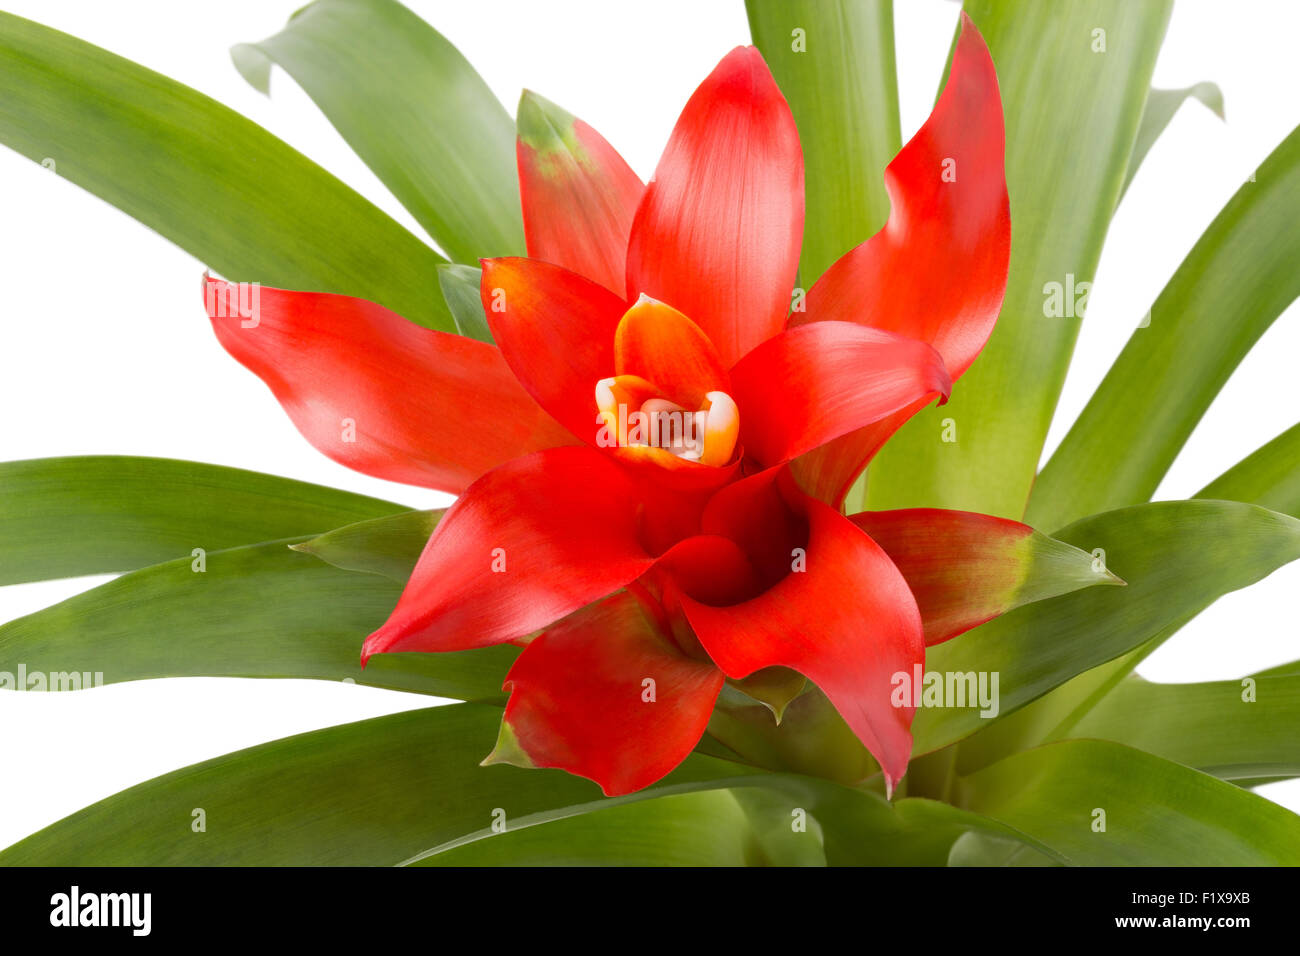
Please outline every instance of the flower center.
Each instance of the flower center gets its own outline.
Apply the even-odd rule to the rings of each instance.
[[[675,456],[713,466],[725,465],[731,458],[735,448],[739,427],[738,409],[731,397],[723,391],[711,391],[705,394],[702,408],[689,410],[667,399],[654,384],[639,376],[624,374],[600,380],[596,383],[595,393],[600,429],[596,442],[603,447],[630,447],[635,446],[659,448]]]

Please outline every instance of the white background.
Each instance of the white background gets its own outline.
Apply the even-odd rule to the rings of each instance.
[[[204,265],[97,199],[21,156],[0,148],[0,460],[99,453],[187,458],[271,472],[427,507],[444,503],[439,495],[356,475],[318,454],[295,432],[265,387],[218,348],[195,291]],[[1197,104],[1186,104],[1152,151],[1113,222],[1075,360],[1048,445],[1054,447],[1166,280],[1238,185],[1300,120],[1294,41],[1300,34],[1299,3],[1179,0],[1157,68],[1156,85],[1179,88],[1209,78],[1225,90],[1227,124]],[[324,682],[188,679],[116,685],[77,694],[0,694],[0,847],[120,789],[181,766],[288,734],[429,704],[425,697]],[[600,129],[646,179],[686,97],[728,50],[749,40],[742,0],[656,0],[654,4],[574,0],[476,0],[471,4],[428,1],[409,4],[459,46],[511,111],[524,85],[558,102]],[[290,80],[277,69],[270,101],[246,86],[228,61],[229,46],[276,33],[300,0],[227,0],[223,2],[7,0],[4,9],[69,32],[195,87],[247,115],[323,165],[413,230],[421,231]],[[1240,367],[1170,472],[1157,497],[1184,497],[1297,420],[1294,360],[1300,353],[1300,329],[1294,304]],[[1223,598],[1141,667],[1147,678],[1172,681],[1224,679],[1300,657],[1291,597],[1300,585],[1300,562],[1252,588]],[[897,49],[905,139],[920,125],[931,106],[959,8],[946,0],[897,0]],[[102,581],[104,577],[0,588],[0,621],[29,613]],[[1299,780],[1264,789],[1270,797],[1300,810]]]

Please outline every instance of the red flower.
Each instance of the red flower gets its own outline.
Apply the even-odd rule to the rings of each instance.
[[[214,316],[218,337],[232,354],[266,381],[306,437],[336,460],[372,475],[461,493],[437,527],[389,621],[365,641],[363,656],[392,651],[452,651],[512,641],[525,647],[505,681],[511,693],[494,759],[567,770],[596,780],[609,795],[638,790],[672,770],[697,744],[725,680],[776,666],[792,669],[817,684],[880,763],[890,786],[906,772],[912,709],[890,705],[890,676],[923,663],[925,644],[953,636],[1005,609],[1023,524],[956,512],[912,511],[845,517],[839,510],[846,488],[883,442],[917,409],[946,395],[986,341],[1000,306],[1009,259],[1009,213],[1003,165],[1003,126],[994,68],[979,34],[965,16],[949,79],[931,117],[885,171],[893,210],[886,228],[836,262],[806,295],[806,312],[790,312],[803,226],[803,159],[790,110],[755,48],[732,50],[688,101],[651,182],[645,186],[594,130],[530,94],[521,103],[518,155],[528,257],[484,260],[481,292],[496,346],[417,327],[378,305],[347,297],[263,289],[257,326]]]

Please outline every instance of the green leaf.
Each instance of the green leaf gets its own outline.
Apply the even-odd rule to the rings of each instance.
[[[1111,742],[1073,739],[1016,754],[957,782],[960,805],[1003,823],[1044,844],[1076,865],[1106,865],[1227,866],[1300,864],[1300,817],[1257,795],[1189,768]],[[1097,810],[1104,811],[1104,832],[1094,829],[1100,822]]]
[[[523,829],[505,832],[425,859],[416,865],[446,867],[479,866],[734,866],[757,865],[767,862],[745,812],[731,790],[673,795],[631,804],[620,805]],[[809,834],[806,841],[820,851],[820,839]]]
[[[1156,684],[1131,674],[1069,730],[1069,737],[1094,737],[1115,741],[1227,779],[1300,775],[1300,674],[1271,677],[1258,676],[1242,680],[1187,684]]]
[[[765,798],[745,804],[749,822],[765,854],[790,859],[792,840],[825,840],[827,862],[833,864],[873,862],[942,865],[954,840],[971,829],[1011,838],[1016,831],[979,815],[934,801],[909,799],[892,804],[875,795],[796,775],[763,773],[713,757],[693,754],[671,775],[649,789],[617,799],[604,798],[593,783],[558,771],[478,765],[496,737],[501,710],[488,704],[459,704],[403,713],[300,735],[217,758],[146,782],[75,813],[0,853],[0,865],[388,865],[419,862],[484,841],[556,820],[662,796],[737,787],[767,789]],[[202,809],[206,831],[196,832],[195,808]],[[779,821],[792,835],[777,842],[774,830]],[[807,829],[795,834],[794,822],[804,819]]]
[[[355,523],[289,546],[294,550],[312,555],[338,568],[384,575],[403,584],[408,580],[415,565],[445,509],[428,511],[411,511]]]
[[[441,291],[460,334],[494,345],[494,339],[488,326],[480,293],[481,269],[473,266],[454,264],[439,265],[438,275]]]
[[[984,730],[962,745],[961,767],[981,766],[1010,752],[1066,735],[1082,716],[1106,697],[1142,660],[1200,612],[1198,608],[1170,623],[1152,638],[1125,655],[1075,677],[1022,710]],[[1294,427],[1256,451],[1198,493],[1195,498],[1233,500],[1251,503],[1300,518],[1300,486],[1297,482],[1297,465],[1300,461],[1300,426]],[[1256,676],[1277,676],[1268,671]]]
[[[1020,841],[993,836],[977,831],[968,831],[958,838],[950,850],[947,865],[951,867],[1034,866],[1047,866],[1056,865],[1055,861]]]
[[[279,65],[297,81],[356,152],[454,261],[476,263],[479,257],[525,254],[515,162],[515,132],[510,116],[479,75],[452,44],[416,15],[394,0],[318,0],[296,12],[281,32],[257,44],[239,44],[230,50],[235,66],[251,85],[268,94],[272,62]]]
[[[1244,501],[1251,502],[1276,511],[1300,517],[1300,424],[1297,424],[1261,447],[1213,481],[1193,497],[1199,498]]]
[[[1082,672],[1124,654],[1202,610],[1222,594],[1250,585],[1300,555],[1300,521],[1244,503],[1208,501],[1168,501],[1135,506],[1083,519],[1058,532],[1055,536],[1084,550],[1104,550],[1104,562],[1129,582],[1125,588],[1090,588],[1019,608],[946,643],[927,650],[926,672],[999,674],[1000,717],[1011,712]],[[919,708],[913,727],[916,753],[922,754],[948,744],[988,725],[977,708]]]
[[[11,15],[0,13],[0,84],[5,92],[0,111],[0,142],[37,162],[50,158],[57,173],[134,217],[228,278],[283,288],[341,293],[376,301],[422,325],[449,330],[453,327],[438,290],[434,268],[443,259],[371,203],[262,128],[198,92],[80,40]]]
[[[883,181],[883,171],[901,147],[894,45],[893,4],[888,0],[745,0],[752,36],[790,105],[798,130],[805,166],[806,224],[800,263],[800,283],[807,289],[833,261],[877,232],[885,224],[890,208]]]
[[[1181,89],[1163,89],[1151,88],[1148,94],[1136,140],[1133,148],[1121,194],[1127,191],[1128,187],[1146,155],[1173,118],[1181,105],[1189,98],[1199,101],[1221,119],[1225,119],[1223,95],[1218,86],[1211,82],[1203,82]]]
[[[890,441],[872,464],[867,484],[868,509],[932,506],[984,512],[1018,519],[1022,515],[1080,324],[1075,307],[1060,317],[1050,315],[1044,286],[1055,281],[1063,288],[1091,281],[1134,145],[1155,61],[1170,12],[1171,2],[1112,0],[1064,4],[1027,4],[1013,0],[967,0],[966,9],[988,43],[997,72],[1006,122],[1006,167],[1013,233],[1009,279],[1001,313],[987,347],[959,382],[947,406],[923,410]],[[942,420],[954,420],[959,441],[941,442]],[[1105,52],[1094,52],[1102,37],[1093,31],[1104,30]]]
[[[195,462],[120,456],[85,456],[0,463],[0,585],[128,570],[191,554],[193,549],[218,550],[246,543],[301,535],[402,510],[400,505],[282,477]]]
[[[1294,227],[1300,216],[1300,131],[1297,127],[1258,169],[1255,182],[1245,183],[1196,244],[1150,309],[1149,326],[1138,328],[1038,478],[1026,516],[1030,524],[1050,528],[1084,515],[1149,499],[1202,416],[1242,358],[1300,292],[1300,231]]]
[[[377,654],[363,671],[358,662],[363,639],[385,621],[397,601],[401,586],[385,577],[340,570],[307,555],[293,552],[284,541],[210,552],[202,557],[204,571],[196,570],[199,559],[188,557],[127,574],[69,599],[0,627],[0,670],[63,675],[102,674],[103,683],[176,676],[281,677],[338,680],[462,699],[502,699],[501,681],[518,650],[508,646],[445,654]]]

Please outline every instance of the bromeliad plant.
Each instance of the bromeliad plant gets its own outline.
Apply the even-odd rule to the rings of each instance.
[[[304,436],[329,457],[368,474],[460,495],[446,512],[424,512],[281,478],[186,462],[108,457],[15,462],[0,469],[0,583],[128,570],[112,582],[0,628],[0,666],[40,673],[102,671],[109,681],[192,674],[343,679],[466,701],[293,737],[161,777],[77,813],[0,854],[9,863],[1209,863],[1300,863],[1300,819],[1249,790],[1300,773],[1299,665],[1221,683],[1155,686],[1132,674],[1136,662],[1212,601],[1300,556],[1300,427],[1290,430],[1186,501],[1146,502],[1235,363],[1299,291],[1300,133],[1282,143],[1196,245],[1046,468],[1034,471],[1079,323],[1043,306],[1056,281],[1092,273],[1111,212],[1145,152],[1184,97],[1215,92],[1147,90],[1169,9],[1161,0],[1050,8],[986,0],[966,3],[942,91],[927,123],[900,149],[888,1],[748,2],[754,44],[729,52],[689,100],[647,185],[591,127],[532,92],[521,98],[516,129],[463,58],[427,24],[389,0],[316,0],[272,39],[232,51],[241,73],[264,91],[275,63],[298,81],[449,257],[442,257],[283,143],[203,96],[78,41],[14,17],[0,17],[1,139],[30,156],[69,155],[56,169],[194,252],[232,282],[204,276],[204,304],[221,345],[265,381]],[[125,173],[124,158],[164,148],[179,160],[162,179]],[[224,822],[190,840],[191,808]],[[200,587],[188,555],[207,549]]]

